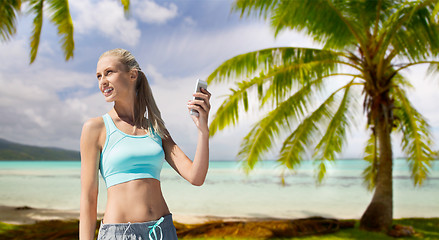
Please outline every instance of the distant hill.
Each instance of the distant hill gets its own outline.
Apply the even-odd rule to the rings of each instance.
[[[65,149],[49,147],[40,147],[20,144],[8,141],[0,138],[0,160],[80,160],[80,155],[79,151],[65,150]]]

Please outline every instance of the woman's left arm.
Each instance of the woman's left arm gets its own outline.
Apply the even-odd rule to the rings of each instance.
[[[165,158],[170,165],[184,178],[192,184],[200,187],[204,182],[208,170],[209,160],[209,138],[208,117],[210,109],[210,99],[211,95],[207,90],[202,88],[200,93],[194,93],[194,96],[202,99],[200,100],[190,100],[187,105],[189,110],[193,109],[199,111],[199,116],[190,115],[198,129],[198,135],[197,146],[195,156],[192,162],[173,140],[170,135],[162,141],[165,154]]]

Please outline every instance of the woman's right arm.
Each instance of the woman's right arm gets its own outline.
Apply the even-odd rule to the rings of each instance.
[[[101,142],[103,132],[101,128],[105,128],[102,118],[95,118],[87,121],[83,126],[80,143],[81,161],[81,186],[80,209],[80,213],[79,236],[80,240],[90,240],[94,239],[96,229],[97,213],[98,182],[99,160],[102,143]]]

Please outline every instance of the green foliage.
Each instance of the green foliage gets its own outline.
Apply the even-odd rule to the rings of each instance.
[[[30,63],[34,62],[37,56],[43,22],[44,9],[47,8],[51,22],[57,27],[58,34],[61,38],[60,42],[63,50],[66,61],[73,58],[75,45],[74,42],[74,28],[72,19],[70,14],[68,0],[25,0],[22,2],[29,2],[29,7],[28,12],[35,15],[33,22],[33,26],[32,35],[30,39]],[[0,3],[0,41],[7,41],[16,33],[16,16],[20,13],[22,5],[21,6],[22,1],[18,0],[2,0]],[[127,14],[129,10],[130,0],[121,0],[122,6],[123,4],[125,14]]]
[[[56,148],[52,148],[31,146],[19,144],[0,139],[0,160],[80,160],[80,155],[78,151],[67,150]]]
[[[319,82],[317,81],[311,84],[310,84],[298,91],[289,98],[278,105],[275,109],[271,111],[257,123],[253,127],[241,144],[241,149],[238,155],[239,159],[242,159],[245,164],[245,168],[248,170],[252,169],[257,161],[261,160],[260,158],[264,152],[271,148],[272,143],[275,137],[279,137],[280,132],[278,131],[287,126],[292,121],[303,116],[306,106],[310,100],[312,87]]]
[[[396,86],[395,87],[395,109],[394,113],[399,121],[398,129],[402,132],[402,140],[401,142],[402,148],[407,157],[412,173],[411,175],[414,180],[414,185],[421,185],[426,178],[431,167],[431,162],[433,159],[434,152],[430,148],[433,144],[433,142],[428,123],[420,113],[413,107],[408,99],[404,90]]]
[[[210,126],[210,135],[212,136],[218,131],[230,124],[235,125],[239,118],[239,111],[243,105],[246,112],[245,105],[248,100],[248,96],[253,89],[257,90],[258,94],[258,99],[261,101],[260,108],[264,107],[267,102],[278,104],[296,88],[302,86],[309,85],[311,80],[320,79],[311,84],[317,88],[313,91],[321,90],[322,78],[329,76],[336,68],[337,62],[341,62],[340,57],[337,53],[312,49],[302,48],[271,48],[249,53],[244,56],[240,55],[228,60],[215,70],[207,79],[208,83],[217,80],[220,82],[229,80],[237,77],[250,78],[250,80],[245,80],[237,84],[238,88],[231,91],[218,110]],[[257,70],[260,75],[255,75]],[[272,97],[276,100],[271,101]]]
[[[40,39],[41,32],[43,21],[43,12],[44,0],[31,0],[30,3],[31,8],[30,11],[34,13],[36,15],[33,21],[33,29],[30,46],[31,46],[30,59],[31,64],[35,59],[37,55]]]
[[[261,109],[269,103],[272,109],[256,123],[242,141],[238,156],[247,172],[274,146],[276,140],[285,136],[278,158],[279,163],[292,170],[311,152],[316,165],[316,173],[319,183],[326,173],[326,163],[337,158],[346,144],[347,132],[354,123],[355,109],[360,107],[356,99],[364,99],[363,110],[369,118],[367,127],[371,129],[371,134],[365,150],[365,160],[371,164],[363,171],[364,183],[370,191],[374,189],[376,174],[379,168],[378,159],[380,152],[388,152],[392,149],[380,149],[373,129],[378,121],[384,121],[388,124],[399,123],[393,130],[402,134],[402,149],[407,155],[415,185],[420,185],[426,179],[433,153],[430,148],[433,144],[428,124],[422,115],[414,109],[403,90],[412,85],[399,74],[402,70],[418,64],[430,64],[429,72],[439,72],[439,62],[435,60],[438,55],[439,45],[438,18],[439,4],[432,0],[409,1],[397,0],[307,0],[299,1],[277,0],[237,0],[232,8],[243,16],[255,15],[270,21],[276,35],[282,30],[297,30],[305,33],[324,45],[324,49],[307,49],[298,47],[270,48],[239,55],[224,62],[207,78],[209,83],[220,83],[235,82],[236,86],[226,98],[214,117],[210,127],[212,136],[229,125],[236,125],[240,115],[250,110],[253,103]],[[326,87],[335,84],[344,86],[328,94]],[[256,91],[258,102],[249,102],[249,96]],[[352,80],[345,84],[338,76],[351,76]],[[350,90],[352,85],[362,89],[361,95]],[[344,95],[340,100],[337,95],[343,91]]]
[[[420,61],[425,59],[428,57],[435,57],[438,55],[439,45],[439,35],[437,23],[431,21],[431,16],[432,6],[431,1],[402,1],[398,6],[397,10],[385,21],[378,35],[382,44],[378,46],[380,51],[379,56],[383,56],[390,47],[391,46],[395,52],[395,54],[406,57],[412,61]]]
[[[237,90],[231,89],[231,94],[227,96],[227,97],[216,112],[216,118],[211,122],[210,127],[210,135],[213,136],[217,130],[221,130],[230,124],[235,125],[239,118],[239,114],[238,114],[240,103],[247,102],[248,105],[248,96],[247,92],[249,88],[251,88],[256,85],[261,87],[265,79],[263,78],[255,78],[249,81],[244,81],[238,84],[239,89]]]
[[[126,13],[130,12],[129,11],[130,0],[121,0],[122,6],[123,4],[124,12]]]
[[[73,33],[73,24],[69,10],[68,0],[45,0],[48,2],[50,15],[51,13],[50,19],[57,27],[58,31],[58,35],[62,36],[61,42],[63,50],[64,50],[65,60],[68,60],[73,57],[74,44]]]
[[[3,41],[9,40],[11,36],[15,34],[16,30],[16,19],[17,15],[20,10],[21,6],[21,0],[2,0],[0,3],[0,40]]]
[[[0,221],[0,239],[77,239],[79,234],[78,221],[76,220],[69,221],[53,220],[46,220],[44,221],[40,221],[34,224],[24,225],[16,225],[1,223]],[[323,239],[328,240],[348,240],[355,239],[368,240],[372,239],[377,240],[391,240],[396,239],[383,233],[379,233],[363,231],[358,228],[358,220],[355,220],[355,228],[342,228],[335,233],[320,235],[309,236],[290,238],[281,238],[285,239],[318,240]],[[416,232],[415,236],[408,238],[397,238],[400,239],[439,239],[439,218],[407,218],[405,219],[395,219],[392,224],[399,224],[407,226],[412,226]],[[206,239],[210,240],[223,239],[245,239],[249,240],[262,239],[258,238],[212,237],[193,238],[185,237],[184,239]],[[175,223],[177,227],[181,225],[191,227],[190,224]],[[96,225],[98,230],[100,222],[98,220]],[[280,238],[272,238],[276,239]]]
[[[363,183],[369,191],[373,191],[376,185],[376,179],[378,168],[378,160],[377,158],[379,154],[379,150],[377,144],[377,140],[375,135],[374,132],[371,132],[365,148],[365,155],[364,160],[368,161],[369,162],[369,166],[363,170],[362,177],[363,175]]]
[[[314,157],[317,157],[317,159],[330,160],[334,160],[336,157],[336,153],[340,153],[342,149],[346,135],[346,131],[349,126],[349,120],[354,121],[354,117],[352,109],[353,106],[352,103],[353,100],[349,90],[351,86],[349,83],[345,88],[345,93],[337,111],[332,117],[331,121],[329,123],[326,131],[324,135],[319,142],[315,148]]]
[[[349,121],[354,121],[354,117],[352,109],[353,105],[352,103],[353,101],[350,91],[351,85],[349,84],[343,88],[345,88],[345,92],[343,98],[340,103],[339,108],[331,118],[324,135],[323,135],[318,143],[315,147],[314,152],[314,157],[316,162],[319,162],[319,166],[317,174],[317,178],[319,182],[321,182],[326,172],[325,160],[333,160],[337,158],[336,154],[341,153],[343,145],[345,144],[346,136],[346,132],[349,126]]]
[[[301,121],[301,122],[290,135],[286,138],[280,151],[280,156],[278,162],[290,169],[293,169],[300,164],[301,160],[305,158],[306,151],[312,144],[316,135],[320,133],[318,125],[322,118],[330,119],[330,117],[332,114],[332,110],[337,102],[335,100],[335,92],[320,105],[320,106],[307,117]]]

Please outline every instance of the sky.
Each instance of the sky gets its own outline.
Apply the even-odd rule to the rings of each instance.
[[[64,60],[56,29],[45,14],[38,56],[33,64],[29,64],[29,39],[31,35],[33,16],[23,13],[17,21],[18,31],[10,41],[0,43],[0,138],[24,144],[79,150],[79,142],[82,126],[87,119],[103,115],[113,107],[112,103],[106,103],[99,89],[95,74],[97,60],[102,53],[112,48],[124,48],[132,52],[147,76],[164,121],[174,140],[191,159],[195,155],[197,130],[187,110],[186,103],[191,97],[197,78],[205,79],[215,68],[228,59],[240,54],[265,48],[285,46],[321,48],[302,32],[282,31],[276,38],[267,21],[253,17],[241,19],[239,13],[231,11],[232,0],[197,1],[193,0],[174,1],[132,0],[130,14],[125,16],[119,0],[75,0],[69,1],[74,27],[75,50],[73,60]],[[404,72],[416,89],[409,91],[409,98],[415,106],[429,121],[436,143],[439,136],[439,113],[437,101],[439,82],[436,77],[426,77],[426,66],[419,66]],[[215,160],[235,160],[242,139],[264,112],[256,111],[242,116],[238,125],[221,131],[210,139],[210,159]],[[362,158],[366,136],[364,117],[359,113],[360,124],[348,134],[348,144],[340,158]],[[208,90],[212,92],[210,122],[234,83],[209,85]],[[393,145],[395,156],[402,156],[399,137],[395,136]],[[280,141],[273,150],[266,155],[266,159],[274,159],[280,148]]]

